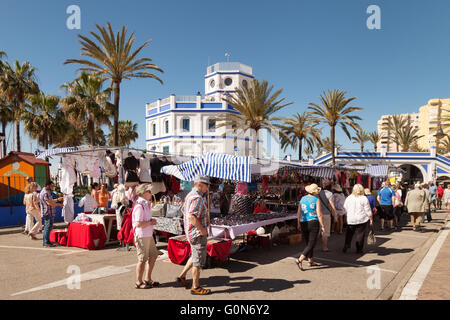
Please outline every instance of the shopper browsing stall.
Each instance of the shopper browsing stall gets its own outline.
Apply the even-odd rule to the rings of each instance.
[[[134,231],[134,237],[138,258],[138,263],[136,267],[136,278],[135,289],[147,289],[160,286],[159,282],[152,281],[152,272],[159,253],[153,238],[153,226],[157,223],[155,219],[152,218],[151,209],[151,201],[152,195],[151,188],[151,184],[141,184],[136,188],[136,192],[138,199],[133,207],[132,216]],[[145,280],[142,281],[145,268],[147,264],[147,270],[145,274]]]
[[[191,256],[187,262],[182,272],[177,278],[177,282],[188,288],[188,283],[186,280],[186,274],[192,267],[192,274],[193,280],[191,290],[191,294],[196,295],[206,295],[211,293],[211,290],[200,287],[199,281],[201,268],[205,265],[207,252],[206,251],[207,240],[209,224],[209,220],[206,201],[203,196],[205,193],[209,192],[210,181],[208,177],[202,176],[197,176],[194,181],[194,186],[191,192],[186,197],[183,209],[184,211],[184,224],[186,235],[191,247]]]
[[[299,258],[295,261],[300,270],[305,271],[301,263],[308,258],[309,266],[313,266],[317,264],[313,260],[313,251],[316,244],[319,232],[325,233],[324,221],[322,211],[322,204],[318,197],[320,189],[316,184],[312,184],[304,188],[308,194],[301,199],[297,215],[298,223],[298,229],[301,231],[306,242],[306,246]]]
[[[52,191],[55,184],[50,180],[48,180],[45,185],[40,194],[40,202],[41,214],[44,226],[43,235],[43,246],[48,247],[53,247],[54,245],[50,243],[50,233],[53,227],[54,218],[56,215],[56,207],[58,206],[63,207],[63,204],[57,202],[53,200],[52,195]],[[63,198],[62,197],[57,200],[62,202]]]

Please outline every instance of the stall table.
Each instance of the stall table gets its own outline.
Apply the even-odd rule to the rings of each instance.
[[[104,247],[107,238],[106,237],[105,229],[102,224],[90,223],[83,223],[73,222],[69,224],[67,235],[67,246],[72,247],[78,247],[90,250],[101,249]]]
[[[180,235],[184,234],[184,226],[183,219],[179,218],[154,217],[153,217],[157,222],[157,224],[152,228],[155,230],[161,231],[176,235]]]
[[[191,254],[191,250],[190,245],[185,236],[177,236],[169,239],[168,244],[168,252],[169,258],[173,263],[177,264],[181,264],[187,260]],[[228,257],[232,241],[228,239],[218,239],[212,238],[208,239],[207,248],[207,253],[209,257],[216,258],[221,261],[226,261]]]
[[[262,226],[274,224],[285,221],[289,220],[293,220],[297,219],[297,215],[291,215],[282,217],[254,222],[246,224],[236,225],[232,226],[228,225],[211,225],[212,236],[222,238],[228,238],[235,239],[237,236],[242,235],[250,231]]]
[[[120,242],[117,239],[117,232],[112,232],[113,230],[113,225],[117,224],[116,216],[117,215],[108,213],[109,214],[86,214],[86,216],[90,218],[92,222],[97,223],[99,223],[103,225],[105,229],[106,239],[105,245],[107,245]]]

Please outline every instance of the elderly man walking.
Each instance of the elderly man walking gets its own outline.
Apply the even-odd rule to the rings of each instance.
[[[420,189],[421,184],[415,184],[414,190],[409,191],[405,200],[405,204],[407,208],[411,218],[411,223],[414,231],[419,231],[423,212],[424,212],[425,205],[427,201],[426,197],[426,192]]]
[[[188,288],[189,284],[186,280],[186,274],[192,267],[192,274],[193,280],[191,290],[191,295],[207,295],[211,293],[211,290],[200,287],[199,281],[201,268],[205,265],[207,252],[206,250],[208,230],[210,224],[207,209],[207,203],[203,196],[205,193],[209,192],[209,188],[210,182],[208,177],[202,176],[197,176],[194,181],[194,185],[192,190],[186,197],[183,209],[184,217],[184,227],[186,235],[191,247],[191,256],[187,262],[181,274],[177,278],[177,282]]]

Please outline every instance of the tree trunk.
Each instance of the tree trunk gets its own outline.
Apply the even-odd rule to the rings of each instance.
[[[93,121],[91,120],[89,120],[88,124],[88,128],[90,136],[90,142],[92,147],[96,146],[95,145],[95,126]]]
[[[334,149],[335,143],[335,127],[333,126],[331,126],[330,129],[331,148],[332,160],[332,165],[334,168],[335,164],[335,147]]]
[[[299,146],[298,146],[299,148],[298,152],[299,158],[300,163],[302,160],[302,139],[299,139]]]
[[[16,129],[17,141],[16,139],[17,145],[17,151],[20,152],[21,150],[21,146],[20,129],[20,120],[16,120]]]
[[[364,146],[365,145],[361,144],[361,153],[365,152],[364,151]]]
[[[2,121],[2,133],[4,137],[4,139],[2,143],[3,145],[2,144],[3,152],[3,156],[6,156],[7,154],[6,137],[6,127],[7,123],[6,121]]]
[[[118,146],[119,140],[118,125],[119,127],[119,111],[120,91],[120,82],[114,82],[114,102],[115,106],[114,121],[114,129],[113,127],[114,133],[114,146]]]

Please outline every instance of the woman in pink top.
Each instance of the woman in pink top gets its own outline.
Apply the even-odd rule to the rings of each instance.
[[[159,254],[153,236],[153,226],[157,223],[155,219],[152,218],[151,209],[151,200],[152,196],[151,189],[151,184],[144,184],[137,186],[135,191],[138,198],[133,208],[132,215],[132,220],[134,231],[134,241],[137,249],[138,263],[136,269],[136,278],[135,289],[147,289],[160,286],[159,282],[152,281],[151,277],[155,262]],[[147,270],[144,281],[142,281],[143,276],[146,263],[147,263]]]

